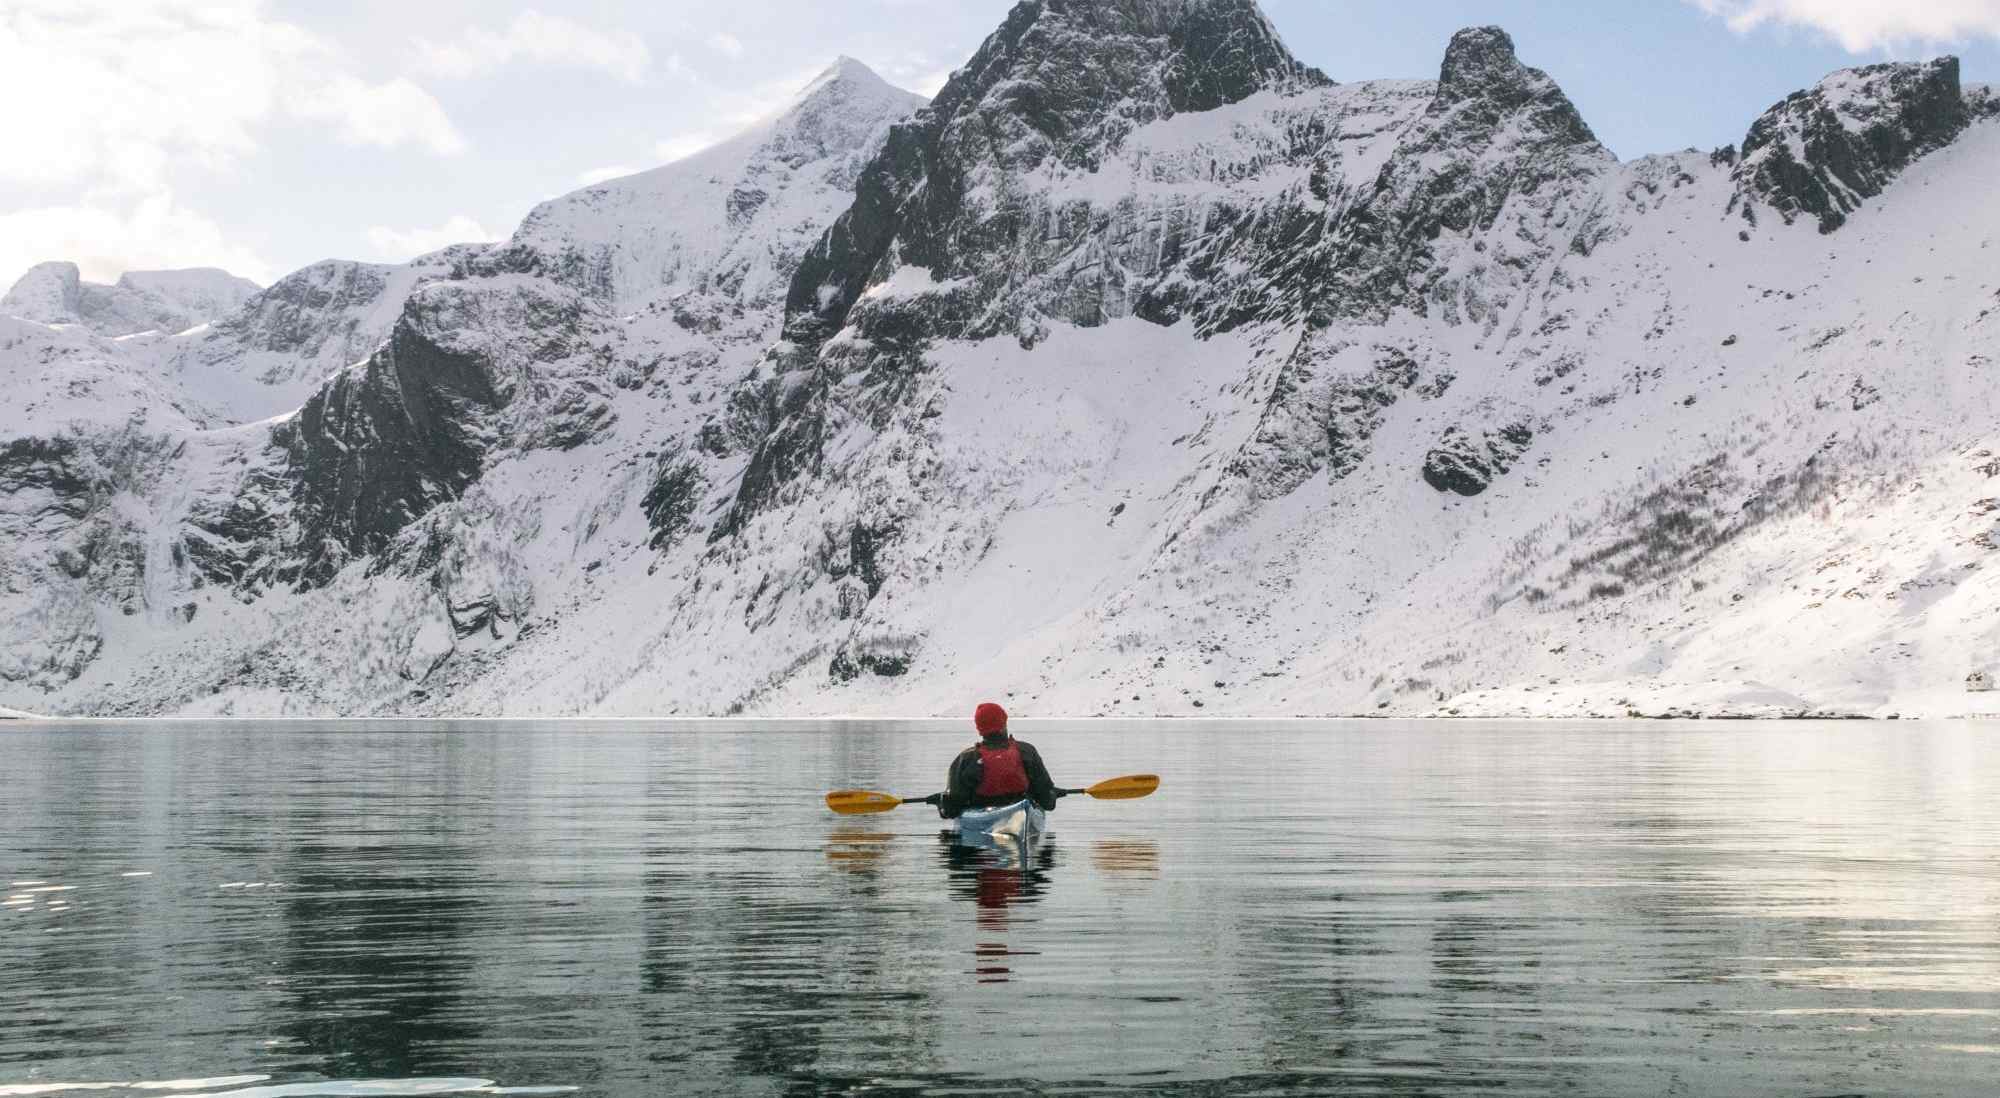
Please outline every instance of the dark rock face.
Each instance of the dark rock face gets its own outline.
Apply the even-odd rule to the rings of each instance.
[[[247,470],[236,492],[224,498],[202,499],[192,506],[175,551],[175,564],[190,566],[200,584],[216,584],[244,602],[253,601],[276,585],[284,557],[283,528],[276,518],[291,490],[280,463],[274,462]]]
[[[829,666],[829,677],[838,682],[850,682],[865,674],[887,677],[899,677],[907,673],[911,661],[905,656],[869,652],[853,653],[843,651],[835,655]]]
[[[64,437],[46,438],[25,437],[8,440],[0,449],[0,480],[9,495],[37,489],[47,494],[47,508],[54,517],[75,521],[85,516],[93,483],[83,467],[78,444],[74,439]]]
[[[380,553],[401,530],[441,502],[457,498],[482,470],[485,447],[481,414],[503,403],[478,358],[437,347],[408,325],[400,325],[387,348],[361,368],[339,375],[311,398],[294,418],[273,430],[273,444],[285,452],[293,477],[295,540],[301,557],[285,565],[285,577],[304,587],[321,586],[350,559]]]
[[[1961,88],[1959,59],[1947,56],[1931,62],[1879,64],[1836,73],[1812,89],[1798,92],[1768,110],[1749,130],[1734,177],[1739,188],[1733,204],[1754,223],[1757,203],[1768,205],[1788,224],[1800,216],[1815,217],[1822,233],[1834,233],[1865,200],[1879,195],[1888,183],[1914,160],[1949,143],[1969,124],[1974,112]]]
[[[1456,426],[1448,428],[1437,447],[1428,453],[1422,471],[1425,481],[1438,491],[1472,498],[1486,491],[1496,479],[1505,474],[1533,442],[1535,432],[1525,423],[1515,423],[1492,432],[1483,432],[1477,437]]]
[[[700,464],[675,454],[663,460],[653,483],[643,498],[641,505],[652,533],[649,544],[656,551],[670,550],[687,532],[696,508],[706,492],[707,481]]]
[[[103,651],[105,640],[100,620],[107,610],[128,618],[147,610],[148,566],[145,532],[121,503],[126,493],[140,494],[159,484],[181,449],[173,437],[147,434],[138,424],[96,434],[77,430],[47,437],[19,437],[0,443],[0,681],[49,690],[76,679]]]

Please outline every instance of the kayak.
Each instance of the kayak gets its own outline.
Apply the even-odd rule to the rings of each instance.
[[[984,809],[965,809],[955,821],[957,833],[962,841],[983,845],[989,842],[1004,842],[1025,843],[1039,838],[1046,828],[1046,812],[1027,798],[1008,805]]]

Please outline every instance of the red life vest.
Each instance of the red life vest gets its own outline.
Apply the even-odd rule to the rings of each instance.
[[[982,743],[978,746],[982,767],[982,779],[975,793],[980,799],[1004,796],[1023,796],[1029,791],[1029,783],[1017,744],[1010,736],[1003,747],[991,748]]]

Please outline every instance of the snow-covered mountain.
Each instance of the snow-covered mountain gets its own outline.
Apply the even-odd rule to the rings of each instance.
[[[0,314],[48,325],[80,325],[97,334],[110,337],[131,336],[146,333],[174,334],[233,311],[259,290],[255,283],[212,268],[127,272],[113,285],[84,282],[76,265],[68,262],[41,263],[22,276],[0,301]]]
[[[516,265],[586,289],[623,313],[694,294],[735,313],[762,311],[782,301],[801,254],[847,206],[857,176],[892,125],[925,104],[922,98],[889,85],[862,63],[843,56],[809,85],[790,108],[720,144],[664,167],[595,185],[540,205],[528,215],[508,247]],[[695,326],[713,323],[714,317],[701,316]]]
[[[1253,0],[1026,0],[926,107],[843,59],[783,114],[704,154],[545,203],[507,243],[442,252],[407,268],[309,267],[164,353],[26,319],[0,334],[0,367],[45,409],[9,427],[0,500],[0,702],[45,712],[954,713],[972,696],[1003,695],[1024,713],[1969,712],[1966,675],[1998,660],[2000,265],[2000,211],[1982,197],[2000,158],[2000,110],[1947,59],[1839,72],[1754,119],[1741,147],[1618,161],[1556,84],[1494,27],[1454,36],[1436,79],[1340,84],[1294,58]],[[76,411],[56,398],[72,379],[174,394],[141,420]]]

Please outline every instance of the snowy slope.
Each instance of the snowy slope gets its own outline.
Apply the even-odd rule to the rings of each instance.
[[[1023,714],[1952,714],[2000,710],[1965,678],[2000,661],[2000,428],[1999,212],[1984,194],[2000,159],[2000,112],[1947,61],[1846,71],[1771,108],[1735,148],[1616,161],[1556,85],[1493,27],[1455,35],[1435,79],[1338,85],[1291,57],[1253,0],[1021,4],[926,109],[843,60],[786,112],[706,154],[545,203],[507,243],[437,257],[424,274],[312,308],[387,317],[286,344],[302,400],[258,423],[202,385],[253,358],[175,359],[188,425],[111,423],[9,444],[0,701],[41,711],[229,713],[957,713],[974,697],[1000,696]],[[24,326],[0,363],[52,402],[70,377],[123,378],[95,335]]]

